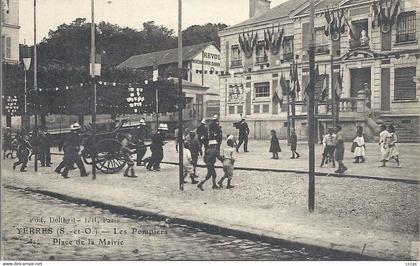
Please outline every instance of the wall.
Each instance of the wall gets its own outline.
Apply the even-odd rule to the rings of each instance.
[[[19,0],[9,0],[9,11],[7,14],[5,9],[4,12],[4,19],[2,33],[3,36],[11,38],[11,58],[5,58],[5,62],[12,63],[19,63],[19,27],[20,29],[19,22]]]

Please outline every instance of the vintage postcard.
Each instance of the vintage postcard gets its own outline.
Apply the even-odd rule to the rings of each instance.
[[[419,258],[420,60],[420,2],[416,0],[19,0],[1,0],[1,147],[1,259],[4,265],[39,265],[53,263],[126,261],[299,261],[303,263],[381,261],[416,266]]]

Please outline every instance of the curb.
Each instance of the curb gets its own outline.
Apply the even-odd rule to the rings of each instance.
[[[198,221],[193,218],[186,219],[174,214],[157,211],[144,210],[140,209],[117,205],[89,199],[76,197],[56,192],[39,189],[35,189],[28,187],[21,187],[10,185],[3,185],[3,187],[9,189],[26,191],[56,198],[68,202],[105,209],[117,214],[122,214],[133,217],[143,216],[150,220],[161,221],[168,219],[174,224],[184,225],[203,230],[207,233],[212,234],[217,234],[227,236],[231,236],[283,246],[299,249],[304,248],[309,252],[316,254],[318,252],[334,258],[339,257],[341,261],[377,261],[386,260],[386,258],[381,258],[374,256],[358,253],[347,250],[355,247],[344,246],[331,243],[323,243],[327,246],[330,246],[330,248],[308,244],[302,242],[283,239],[277,236],[272,236],[259,232],[258,229],[246,228],[232,228],[207,222]],[[388,259],[399,260],[410,260],[410,258],[392,257]]]

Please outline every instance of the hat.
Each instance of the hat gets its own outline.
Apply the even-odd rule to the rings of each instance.
[[[218,145],[217,140],[210,140],[209,143],[209,145],[217,145],[217,143]]]
[[[206,124],[206,119],[202,119],[201,123],[204,124]]]
[[[159,126],[158,130],[163,130],[168,131],[168,127],[167,124],[163,123],[162,122]]]
[[[140,123],[138,124],[142,125],[146,125],[146,123],[144,119],[142,119],[144,118],[140,119]]]
[[[217,120],[218,119],[218,115],[215,114],[213,117],[214,120]]]
[[[70,126],[70,130],[73,130],[71,131],[76,130],[77,130],[81,128],[80,124],[76,122],[77,123],[75,123]]]

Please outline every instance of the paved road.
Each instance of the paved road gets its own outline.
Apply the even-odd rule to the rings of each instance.
[[[125,217],[111,213],[107,210],[70,203],[42,195],[34,194],[19,190],[3,189],[3,207],[2,211],[3,223],[2,229],[3,253],[3,260],[170,260],[338,260],[344,257],[329,253],[323,254],[302,248],[289,248],[271,244],[208,233],[188,227],[179,225],[168,225],[164,222],[147,220],[143,217]],[[67,224],[50,222],[48,217],[64,217],[75,220]],[[102,239],[120,241],[120,244],[101,246],[98,242]],[[24,231],[24,228],[50,228],[42,234],[38,231]],[[132,233],[132,228],[143,231],[155,232],[150,235]],[[90,228],[93,232],[96,227],[102,234],[95,236],[89,233],[85,228]],[[128,234],[117,235],[113,234],[114,228],[118,231],[127,230]],[[43,217],[45,221],[29,221],[33,217]],[[65,233],[59,236],[57,234],[59,228],[64,228]],[[85,242],[85,246],[76,244],[78,239]],[[88,239],[92,240],[96,245],[87,245]],[[59,238],[60,242],[53,245],[53,239]],[[109,219],[106,223],[101,219],[105,218]],[[50,235],[48,230],[52,230]]]

